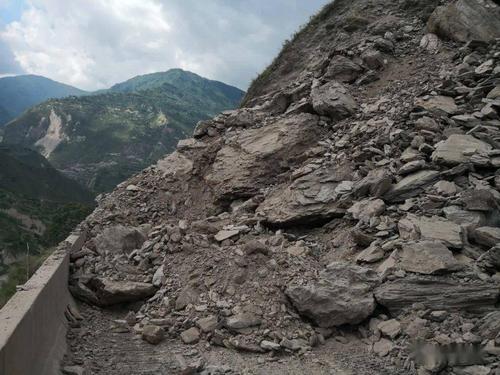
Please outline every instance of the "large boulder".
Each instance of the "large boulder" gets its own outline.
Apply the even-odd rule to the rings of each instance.
[[[428,24],[428,30],[444,38],[462,42],[473,40],[490,41],[496,38],[500,38],[500,7],[491,0],[459,0],[455,2],[451,2],[444,6],[437,7],[429,19]]]
[[[352,176],[352,167],[349,165],[342,165],[336,166],[334,165],[328,168],[320,168],[305,174],[289,184],[278,188],[271,193],[261,204],[257,209],[257,213],[265,218],[265,221],[275,226],[279,226],[294,225],[304,223],[311,224],[315,222],[323,222],[335,217],[342,217],[348,207],[344,207],[338,200],[339,196],[338,189],[340,182]]]
[[[145,241],[146,237],[141,228],[131,227],[120,225],[117,225],[104,229],[94,240],[97,251],[101,254],[110,253],[129,253],[134,250],[140,248]]]
[[[357,104],[353,97],[348,92],[345,86],[335,81],[331,81],[323,85],[320,85],[316,82],[311,91],[311,98],[313,107],[316,113],[332,118],[334,120],[341,120],[350,116],[355,113],[358,108]]]
[[[345,263],[336,262],[330,264],[320,275],[318,281],[305,285],[291,286],[284,291],[300,314],[310,319],[320,327],[331,327],[346,324],[358,324],[364,320],[372,314],[376,306],[373,291],[378,282],[378,277],[376,273],[369,269]]]
[[[206,182],[213,187],[218,199],[235,199],[239,197],[248,197],[257,193],[260,188],[269,184],[281,173],[292,166],[303,158],[305,152],[315,144],[319,137],[318,116],[303,113],[284,119],[280,119],[264,127],[245,130],[220,149],[211,168],[205,176]]]
[[[436,163],[447,165],[451,165],[451,166],[467,162],[471,160],[471,156],[476,153],[485,153],[493,148],[490,145],[483,141],[477,139],[470,135],[454,134],[449,136],[446,140],[438,143],[435,150],[432,155],[432,160]]]
[[[410,309],[414,303],[420,303],[429,308],[435,310],[458,311],[465,311],[475,313],[480,313],[489,312],[495,310],[495,305],[500,294],[500,284],[492,282],[477,281],[458,279],[446,278],[442,276],[422,276],[408,277],[386,282],[375,289],[375,297],[378,303],[387,308],[393,314],[397,315],[406,309]]]

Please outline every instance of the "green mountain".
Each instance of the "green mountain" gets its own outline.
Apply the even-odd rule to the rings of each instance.
[[[2,284],[1,276],[5,274],[9,267],[25,256],[28,246],[31,254],[35,255],[63,240],[68,234],[91,210],[93,206],[93,195],[75,182],[64,176],[52,167],[49,162],[35,151],[17,146],[0,145],[0,285]]]
[[[235,108],[244,94],[241,90],[216,81],[209,80],[192,73],[176,69],[165,72],[139,76],[96,95],[49,100],[32,108],[4,127],[3,140],[10,144],[18,144],[35,149],[47,158],[53,166],[95,192],[108,191],[131,175],[143,169],[174,149],[179,139],[188,138],[197,122],[214,116],[224,110]]]
[[[71,86],[57,82],[41,76],[31,75],[16,76],[0,78],[0,126],[1,126],[18,116],[27,109],[50,98],[60,98],[75,95],[81,95],[86,94],[86,92]]]

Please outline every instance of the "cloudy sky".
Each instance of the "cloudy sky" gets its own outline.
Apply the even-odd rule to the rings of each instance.
[[[104,88],[133,76],[178,67],[246,89],[249,83],[272,59],[278,52],[283,41],[329,0],[0,0],[0,76],[16,74],[38,74],[88,90]]]

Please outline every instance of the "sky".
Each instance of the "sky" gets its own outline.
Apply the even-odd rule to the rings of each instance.
[[[37,74],[87,90],[103,89],[137,75],[177,68],[188,70],[208,78],[222,81],[245,90],[251,80],[268,65],[279,51],[284,40],[288,38],[329,0],[0,0],[0,76],[23,74]]]

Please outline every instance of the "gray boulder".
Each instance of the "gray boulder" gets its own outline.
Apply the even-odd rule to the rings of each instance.
[[[75,297],[99,306],[109,306],[124,303],[134,302],[143,300],[155,294],[156,289],[152,284],[140,282],[126,281],[117,281],[106,278],[91,278],[85,281],[79,281],[75,284],[70,285],[70,289]]]
[[[321,115],[327,116],[335,120],[340,120],[349,117],[357,111],[358,105],[354,99],[343,85],[335,81],[331,81],[321,86],[318,83],[312,88],[311,97],[312,104],[315,112]]]
[[[134,250],[140,248],[147,238],[140,228],[132,227],[128,227],[121,225],[117,225],[105,229],[102,233],[97,236],[94,241],[96,246],[97,251],[101,254],[110,253],[129,253]]]
[[[420,217],[413,214],[409,214],[398,222],[398,226],[401,238],[407,240],[435,240],[440,241],[450,248],[454,248],[459,249],[463,247],[463,229],[458,225],[446,219],[437,216],[427,217]]]
[[[440,175],[439,172],[430,170],[422,170],[408,175],[402,179],[396,184],[392,186],[390,190],[384,195],[384,199],[389,201],[400,202],[420,194],[429,185],[438,180]]]
[[[453,115],[458,111],[458,107],[452,97],[444,96],[433,96],[425,99],[420,97],[416,102],[416,106],[432,113],[448,115]]]
[[[429,19],[428,24],[428,30],[438,35],[443,38],[450,39],[461,42],[472,40],[490,41],[496,38],[500,38],[500,7],[494,1],[488,0],[457,0],[459,1],[449,3],[444,6],[437,7]]]
[[[303,113],[285,119],[281,119],[261,128],[249,129],[242,132],[219,150],[211,168],[204,177],[209,186],[213,187],[217,199],[246,197],[256,194],[262,186],[267,186],[285,169],[301,159],[306,151],[313,146],[319,137],[318,116]]]
[[[357,324],[361,322],[372,314],[376,306],[372,291],[378,283],[378,277],[376,273],[369,269],[345,263],[336,262],[330,264],[320,275],[319,280],[308,285],[292,286],[286,289],[286,294],[300,314],[310,319],[320,327],[331,327],[346,324]]]
[[[436,163],[453,166],[459,164],[468,162],[471,160],[471,156],[477,153],[485,153],[493,148],[490,145],[483,141],[477,139],[470,135],[454,134],[449,136],[446,140],[438,143],[435,150],[432,155],[432,160]]]
[[[350,83],[355,81],[359,77],[362,72],[363,68],[348,58],[341,55],[337,55],[332,58],[325,74],[325,78],[331,80],[331,79],[335,80],[339,82],[346,82]]]
[[[444,245],[440,242],[436,241],[423,241],[419,242],[411,242],[403,245],[401,256],[398,266],[406,271],[422,274],[433,274],[445,272],[450,272],[459,270],[462,266],[455,260],[451,251]]]
[[[500,243],[500,228],[496,227],[479,227],[474,230],[474,238],[477,243],[489,247],[494,246]]]

